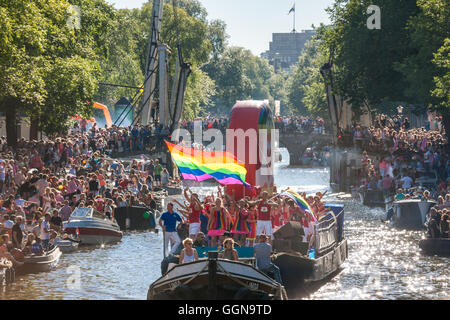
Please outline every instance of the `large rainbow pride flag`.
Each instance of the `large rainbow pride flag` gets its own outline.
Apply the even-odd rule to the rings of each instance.
[[[173,160],[177,166],[183,178],[184,179],[189,180],[202,181],[213,178],[221,184],[223,185],[238,184],[248,185],[245,181],[247,171],[243,164],[239,164],[235,156],[227,152],[217,151],[202,151],[173,144],[167,141],[165,141]]]
[[[314,222],[317,222],[317,220],[313,213],[312,209],[311,208],[305,199],[300,195],[294,191],[290,189],[288,189],[280,194],[281,196],[285,196],[290,198],[296,202],[300,208],[301,208],[306,212],[310,214],[311,218]]]

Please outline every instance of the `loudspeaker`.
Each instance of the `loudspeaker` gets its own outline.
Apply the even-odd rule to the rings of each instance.
[[[273,243],[273,250],[275,250],[279,252],[288,251],[290,251],[291,247],[291,242],[290,240],[286,240],[274,239],[272,243]]]
[[[291,242],[291,249],[294,251],[299,252],[303,255],[306,255],[308,252],[309,247],[309,243],[307,242],[303,242],[303,240],[301,239],[292,239]]]
[[[291,221],[280,227],[277,231],[275,231],[273,235],[274,235],[275,239],[287,239],[295,237],[297,238],[305,236],[304,235],[304,230],[302,224],[299,222]]]

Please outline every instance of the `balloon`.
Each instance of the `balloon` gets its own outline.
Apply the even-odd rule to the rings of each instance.
[[[62,187],[64,186],[60,185],[59,184],[58,189],[62,190],[64,188]]]
[[[147,219],[150,217],[150,213],[147,211],[146,210],[143,214],[143,216],[146,220]]]

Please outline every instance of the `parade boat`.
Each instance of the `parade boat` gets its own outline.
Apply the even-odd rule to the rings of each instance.
[[[437,203],[431,200],[425,201],[418,199],[405,199],[403,200],[397,200],[393,202],[392,211],[393,209],[392,215],[389,217],[394,226],[402,228],[411,229],[423,229],[426,218],[430,210]]]
[[[116,208],[114,212],[114,216],[119,226],[122,231],[127,230],[136,230],[145,231],[150,230],[156,232],[156,215],[161,213],[159,210],[152,210],[146,207],[142,206],[130,206],[126,207],[120,207]]]
[[[348,256],[348,252],[347,241],[344,237],[343,231],[344,217],[344,205],[328,203],[324,206],[330,210],[315,226],[313,234],[314,239],[314,244],[311,248],[308,242],[297,242],[292,238],[279,240],[290,243],[284,250],[280,250],[272,256],[273,263],[279,267],[284,286],[288,292],[301,289],[323,280],[337,272]],[[277,246],[274,239],[274,247],[278,247]],[[276,231],[273,236],[278,236]],[[296,236],[302,236],[299,232]],[[280,232],[283,234],[281,227]]]
[[[120,230],[120,228],[114,218],[110,219],[94,210],[93,208],[76,208],[70,217],[68,222],[64,223],[64,229],[68,234],[77,235],[82,244],[95,245],[113,243],[121,241],[123,233]]]
[[[283,286],[250,264],[238,261],[218,259],[218,251],[209,251],[207,259],[201,258],[197,261],[172,266],[165,274],[150,285],[147,297],[148,300],[283,300],[287,299],[287,294]]]
[[[450,256],[450,239],[448,238],[426,238],[428,239],[423,239],[419,241],[419,246],[421,249],[425,254],[443,256]]]
[[[37,255],[33,254],[24,256],[24,264],[16,268],[16,273],[20,275],[32,273],[47,272],[51,271],[52,269],[56,267],[62,254],[58,246],[54,246],[53,248],[46,252],[42,255]]]

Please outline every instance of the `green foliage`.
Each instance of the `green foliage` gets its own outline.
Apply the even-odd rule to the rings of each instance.
[[[408,29],[411,35],[411,41],[409,45],[412,51],[398,67],[408,81],[408,85],[405,90],[406,95],[410,101],[422,104],[426,106],[437,106],[445,102],[439,94],[430,95],[435,87],[435,78],[444,76],[444,70],[437,64],[433,63],[434,56],[444,44],[445,39],[450,37],[449,21],[450,13],[450,3],[445,0],[418,0],[417,4],[421,11],[417,15],[410,18],[408,25]]]
[[[326,100],[325,87],[323,79],[320,73],[320,67],[327,62],[328,58],[325,52],[321,46],[321,41],[315,38],[313,38],[305,44],[305,48],[303,50],[288,82],[288,102],[290,113],[295,114],[318,116],[328,118],[328,108]]]
[[[375,107],[386,99],[400,100],[404,98],[403,94],[406,83],[402,73],[395,69],[396,65],[405,59],[412,51],[407,47],[410,40],[406,27],[410,16],[415,15],[418,11],[415,0],[381,0],[376,3],[381,9],[381,30],[371,30],[367,28],[367,20],[369,16],[365,10],[374,3],[369,0],[337,0],[329,11],[332,24],[329,28],[322,26],[319,30],[319,38],[324,41],[327,50],[333,54],[335,68],[334,75],[336,80],[334,89],[336,93],[349,100],[352,104],[354,111],[358,112],[362,106]]]
[[[435,87],[432,93],[434,97],[439,98],[441,101],[437,106],[441,112],[447,115],[450,113],[450,38],[447,38],[444,44],[438,51],[434,56],[433,63],[439,68],[443,69],[442,75],[434,77]]]
[[[188,89],[185,94],[185,100],[183,112],[183,118],[189,120],[196,118],[205,114],[206,107],[210,106],[212,102],[211,99],[215,92],[215,88],[214,81],[205,73],[199,69],[194,68],[191,74],[188,79]]]

